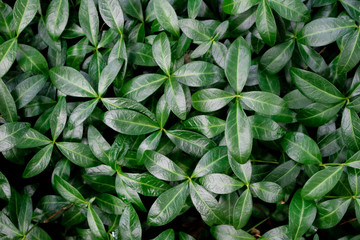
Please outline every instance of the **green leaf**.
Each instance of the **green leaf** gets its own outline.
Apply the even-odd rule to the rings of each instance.
[[[13,98],[8,88],[4,82],[0,78],[0,112],[7,123],[8,122],[16,122],[17,120],[17,111],[15,103]]]
[[[15,60],[18,48],[17,39],[11,39],[5,42],[0,45],[0,77],[3,77],[8,71],[12,65]]]
[[[250,183],[252,172],[252,168],[251,161],[247,161],[246,163],[242,164],[241,164],[236,161],[231,157],[229,157],[229,163],[232,170],[235,174],[243,183],[247,185]]]
[[[339,73],[345,73],[351,70],[357,65],[360,60],[360,53],[359,55],[360,47],[360,31],[358,30],[353,33],[345,36],[344,45],[339,57],[338,64],[338,69]]]
[[[345,108],[343,112],[342,118],[341,121],[341,134],[346,146],[350,149],[354,151],[359,151],[360,149],[360,137],[359,133],[360,129],[360,119],[357,113],[353,110],[352,110]]]
[[[99,79],[98,92],[98,93],[100,96],[104,94],[111,84],[115,79],[119,72],[122,66],[123,62],[116,59],[115,59],[106,66],[102,71]]]
[[[166,224],[170,222],[178,216],[185,202],[188,195],[188,183],[186,182],[178,185],[168,190],[160,195],[155,201],[151,207],[149,211],[147,221],[153,226],[161,226]]]
[[[141,2],[140,0],[119,0],[121,7],[125,12],[127,14],[141,21],[143,21],[143,14]]]
[[[67,118],[67,105],[65,97],[61,97],[51,114],[50,121],[51,134],[54,141],[58,138],[63,130],[64,130]]]
[[[259,0],[224,0],[222,4],[222,8],[225,13],[230,14],[238,14],[242,13],[246,11],[259,2]]]
[[[241,188],[241,187],[245,185],[241,182],[225,174],[213,173],[214,174],[209,174],[205,176],[200,178],[200,182],[203,187],[209,191],[218,194],[226,194],[231,193]]]
[[[317,74],[307,71],[296,68],[290,68],[290,72],[292,80],[301,93],[310,99],[316,102],[328,104],[334,103],[338,103],[345,100],[344,95],[331,83],[324,78]]]
[[[42,54],[36,49],[30,46],[22,44],[18,44],[18,53],[16,57],[18,63],[21,69],[25,72],[31,72],[35,74],[43,74],[47,75],[48,69],[48,64],[46,60]]]
[[[179,82],[191,87],[199,87],[208,86],[215,83],[223,80],[224,75],[222,70],[218,67],[210,63],[202,61],[195,61],[184,65],[174,72],[172,76]]]
[[[235,96],[232,94],[226,91],[214,88],[207,88],[209,89],[205,89],[198,91],[192,95],[191,101],[194,108],[199,111],[204,112],[212,112],[220,109],[227,105]]]
[[[155,60],[160,67],[168,76],[170,75],[171,59],[171,54],[170,43],[165,33],[160,33],[156,38],[155,36],[154,42],[152,46],[152,52]]]
[[[175,233],[173,229],[168,229],[166,230],[161,233],[155,238],[151,239],[154,240],[175,240]]]
[[[151,174],[160,179],[167,181],[176,181],[185,180],[187,177],[186,173],[175,163],[171,160],[165,156],[157,152],[151,150],[147,150],[144,154],[144,164],[146,168]]]
[[[315,127],[319,127],[327,123],[333,119],[343,106],[345,102],[338,102],[340,103],[330,105],[326,104],[318,103],[313,103],[308,105],[299,111],[298,112],[296,116],[297,120],[302,123],[306,126]]]
[[[49,34],[52,39],[56,41],[60,36],[64,30],[67,24],[69,16],[69,5],[68,0],[52,0],[47,10],[46,15],[46,27]]]
[[[343,166],[339,166],[335,167],[328,167],[314,174],[305,184],[302,190],[301,194],[303,198],[307,200],[311,200],[319,198],[323,196],[327,193],[336,185],[340,178],[344,168]]]
[[[209,30],[207,26],[203,23],[197,20],[191,19],[183,19],[178,22],[183,33],[189,38],[195,41],[206,42],[211,40],[211,35]]]
[[[36,75],[26,79],[16,86],[16,87],[12,92],[13,97],[16,104],[18,108],[22,108],[23,107],[33,100],[33,99],[44,86],[46,82],[47,78],[46,76],[42,75]]]
[[[36,154],[34,156],[29,162],[26,167],[23,173],[23,178],[29,178],[37,175],[44,171],[45,169],[48,165],[50,161],[53,149],[53,145],[47,145]]]
[[[20,123],[6,123],[0,126],[0,152],[2,152],[10,149],[14,147],[19,141],[27,131],[29,129],[30,125],[29,123],[22,123],[18,122]]]
[[[104,193],[100,193],[102,194],[97,195],[95,200],[100,209],[105,212],[109,214],[121,215],[123,213],[124,209],[126,206],[124,202],[118,198],[110,194]]]
[[[209,42],[204,42],[199,45],[191,54],[190,57],[193,59],[198,58],[204,55],[208,52],[211,47],[213,42],[211,41],[207,41]]]
[[[92,153],[102,162],[106,164],[109,160],[109,155],[108,151],[111,149],[110,145],[104,138],[101,134],[94,126],[90,125],[88,129],[88,133],[87,134],[90,148]]]
[[[33,19],[38,9],[39,5],[39,0],[17,0],[14,5],[13,14],[13,23],[11,24],[14,24],[16,31],[18,37],[21,32],[22,32]]]
[[[13,32],[14,30],[11,25],[11,22],[13,18],[13,13],[11,8],[8,4],[4,3],[2,3],[0,9],[0,20],[1,18],[0,25],[0,31],[6,36],[10,38],[14,37],[13,36]]]
[[[225,74],[229,82],[230,86],[234,89],[236,93],[240,93],[242,90],[247,80],[249,73],[251,61],[251,52],[249,47],[246,41],[242,37],[238,37],[230,46],[227,54],[225,60]]]
[[[98,99],[94,99],[94,100],[87,101],[80,104],[73,110],[69,118],[68,125],[69,128],[72,129],[80,125],[91,115],[95,108],[99,100]]]
[[[285,136],[281,142],[282,147],[289,157],[297,162],[304,164],[321,164],[322,162],[320,150],[316,142],[306,135],[302,133],[298,132],[288,132]]]
[[[209,138],[212,138],[225,131],[225,121],[219,118],[213,116],[203,115],[199,115],[190,118],[183,122],[183,127],[184,125],[185,129],[196,131],[203,134],[204,135]]]
[[[164,132],[166,133],[166,134],[171,141],[178,147],[185,152],[189,154],[194,156],[199,157],[203,156],[207,151],[215,147],[216,145],[213,141],[207,138],[200,134],[193,132],[185,130],[169,130]]]
[[[257,91],[254,91],[250,92],[246,92],[241,94],[241,101],[245,103],[246,105],[247,106],[253,110],[262,114],[271,115],[275,115],[282,112],[284,110],[282,109],[286,107],[286,102],[281,98],[274,94],[266,92]]]
[[[81,27],[85,34],[92,44],[96,47],[98,42],[99,24],[99,19],[97,10],[95,4],[93,0],[84,0],[80,2],[79,17],[79,22]]]
[[[169,32],[176,37],[180,37],[178,18],[175,11],[168,1],[166,0],[154,0],[154,9],[156,18],[161,26],[167,31]]]
[[[65,94],[70,96],[79,97],[97,97],[95,90],[91,87],[90,83],[76,70],[70,67],[60,66],[50,69],[49,73],[51,80],[55,87]],[[89,0],[87,1],[93,1]]]
[[[215,239],[230,240],[244,240],[246,239],[251,240],[255,240],[256,238],[245,231],[240,229],[236,230],[233,226],[227,225],[217,225],[219,226],[215,226],[210,229],[211,233],[215,238]]]
[[[288,227],[286,226],[281,226],[272,229],[268,231],[264,234],[262,236],[260,239],[263,240],[268,240],[277,239],[275,240],[289,239],[288,232]]]
[[[30,223],[31,223],[33,212],[32,201],[30,196],[26,194],[21,198],[21,206],[19,210],[18,217],[18,222],[19,230],[24,234],[26,234],[29,228]]]
[[[301,195],[301,190],[299,189],[294,195],[290,202],[289,211],[289,232],[293,240],[294,239],[299,239],[309,230],[313,223],[315,219],[317,211],[314,201],[304,200]]]
[[[156,119],[162,129],[164,127],[169,117],[171,111],[166,101],[166,97],[165,94],[161,96],[157,104],[156,109]]]
[[[277,29],[275,19],[271,10],[270,5],[268,0],[262,0],[257,8],[256,15],[256,26],[263,41],[269,45],[272,46],[274,45],[276,41]]]
[[[254,139],[257,139],[265,141],[271,141],[276,140],[280,138],[285,135],[286,132],[279,124],[272,120],[268,118],[258,115],[253,115],[248,118],[251,126],[252,134]]]
[[[304,22],[308,21],[310,18],[310,13],[306,6],[305,5],[301,0],[270,0],[270,4],[273,9],[282,17],[291,21]]]
[[[151,196],[153,197],[161,195],[164,192],[170,188],[169,185],[153,176],[147,173],[138,174],[136,173],[132,174],[128,173],[121,173],[120,176],[124,183],[132,189],[141,194],[145,196]]]
[[[240,229],[244,227],[246,225],[250,218],[252,214],[253,206],[252,196],[250,190],[251,189],[246,189],[240,196],[237,200],[234,206],[233,224],[235,228],[236,229]]]
[[[277,167],[272,170],[263,180],[266,181],[273,182],[280,185],[280,186],[284,188],[285,187],[296,181],[296,179],[300,172],[301,168],[298,164],[293,161],[289,160],[281,164]]]
[[[314,223],[315,226],[321,229],[327,229],[332,227],[336,225],[341,221],[347,210],[350,204],[352,199],[350,198],[340,198],[336,199],[333,199],[322,202],[321,203],[317,205],[318,211],[318,216]]]
[[[70,202],[78,204],[88,203],[87,202],[78,190],[69,183],[57,175],[55,175],[54,178],[54,185],[59,194],[64,198]]]
[[[100,14],[105,23],[111,28],[116,30],[120,35],[123,33],[124,19],[123,13],[120,5],[119,1],[113,0],[107,0],[103,1],[99,1],[99,8]]]
[[[345,166],[349,166],[353,168],[360,169],[360,151],[359,151],[354,154],[347,160],[345,164],[347,165]]]
[[[262,182],[254,183],[250,184],[250,188],[256,196],[262,200],[262,201],[270,203],[275,203],[279,202],[283,199],[284,195],[284,192],[282,188],[277,184],[273,182],[268,182],[264,181]]]
[[[210,226],[215,224],[219,224],[223,223],[223,219],[224,219],[223,213],[217,200],[206,190],[203,187],[192,181],[190,183],[190,193],[192,201],[196,209],[200,214],[204,222]]]
[[[153,121],[145,115],[132,110],[120,109],[122,110],[112,110],[105,113],[104,118],[104,123],[111,128],[118,132],[129,135],[140,135],[149,133],[155,131],[159,129],[159,127],[156,122]]]
[[[142,232],[141,225],[138,215],[135,210],[131,205],[128,205],[125,209],[121,217],[119,225],[120,229],[120,235],[121,239],[127,240],[131,239],[136,240],[140,240],[142,236]]]
[[[142,141],[137,150],[136,158],[142,162],[143,155],[146,150],[156,150],[159,145],[162,135],[162,131],[160,130],[156,132],[155,132],[150,135],[143,141]]]
[[[337,40],[346,34],[350,32],[355,28],[355,23],[347,19],[339,18],[321,18],[312,21],[304,26],[300,32],[297,37],[298,42],[306,45],[315,47],[322,46],[329,44]]]
[[[288,62],[291,59],[295,45],[293,40],[289,40],[289,41],[279,44],[267,50],[261,57],[260,62],[261,66],[264,70],[265,71],[271,74],[275,74],[279,72]]]
[[[165,91],[164,89],[166,101],[169,107],[174,114],[181,119],[184,120],[186,119],[186,113],[187,115],[186,108],[186,98],[183,86],[177,81],[172,77],[170,77],[166,83],[165,86]]]
[[[100,163],[93,155],[90,150],[89,146],[81,143],[66,142],[62,142],[60,143],[56,143],[56,145],[64,156],[68,159],[74,164],[84,168],[93,167],[99,165]]]
[[[94,236],[98,239],[108,239],[107,233],[103,224],[99,216],[91,205],[89,203],[87,211],[87,221],[91,231]]]
[[[220,173],[225,171],[230,168],[228,161],[228,157],[227,148],[223,146],[219,146],[214,148],[213,148],[206,153],[199,161],[196,166],[192,174],[191,178],[206,176],[207,174],[216,173]]]
[[[287,103],[287,106],[291,109],[301,109],[306,107],[312,103],[313,102],[306,97],[298,90],[297,89],[290,92],[283,97],[283,101],[284,99]]]
[[[356,21],[359,19],[360,15],[360,5],[358,1],[352,0],[342,0],[341,3],[344,8],[351,17]]]
[[[298,43],[297,46],[302,59],[309,67],[312,70],[317,73],[321,75],[327,75],[329,71],[328,66],[325,61],[323,57],[316,51],[310,47]]]
[[[144,100],[154,93],[156,90],[160,88],[162,84],[166,81],[167,77],[163,75],[157,74],[144,74],[134,78],[129,81],[123,86],[121,90],[123,94],[124,97],[128,98],[133,99],[139,102]]]
[[[187,4],[187,7],[188,17],[192,19],[195,19],[199,13],[201,9],[201,6],[203,2],[202,0],[189,0]]]
[[[135,204],[138,209],[145,212],[147,210],[146,209],[141,200],[137,192],[126,185],[125,184],[121,179],[118,173],[116,176],[115,185],[116,191],[121,200],[122,200],[127,203],[131,203]]]
[[[252,147],[252,135],[250,123],[246,115],[241,107],[240,102],[236,101],[234,105],[231,108],[226,120],[225,132],[225,136],[228,149],[229,153],[234,160],[242,164],[246,163],[251,153]]]
[[[14,237],[12,238],[18,237],[16,238],[22,237],[22,233],[20,231],[3,212],[0,212],[0,232],[6,236],[9,237]]]

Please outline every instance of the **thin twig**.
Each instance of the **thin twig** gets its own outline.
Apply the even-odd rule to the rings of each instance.
[[[356,221],[357,219],[358,218],[354,218],[343,222],[339,224],[340,226],[350,222]]]
[[[47,223],[48,222],[53,218],[64,211],[65,211],[70,208],[74,205],[72,202],[71,204],[67,206],[62,208],[56,212],[48,218],[47,219],[43,221],[43,223]]]

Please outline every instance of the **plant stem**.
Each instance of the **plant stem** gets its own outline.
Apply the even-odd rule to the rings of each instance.
[[[264,219],[246,231],[249,232],[253,229],[257,227],[263,223],[270,219],[270,217],[268,217]]]

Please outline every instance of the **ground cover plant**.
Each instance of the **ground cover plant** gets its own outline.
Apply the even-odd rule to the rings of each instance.
[[[2,0],[0,4],[0,204],[0,239],[181,239],[263,239],[360,239],[360,96],[360,30],[360,2],[356,0],[135,0]]]

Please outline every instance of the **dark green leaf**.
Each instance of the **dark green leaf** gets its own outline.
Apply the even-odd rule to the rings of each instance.
[[[191,100],[193,107],[197,110],[203,112],[212,112],[220,109],[227,105],[235,96],[232,94],[228,92],[218,89],[214,88],[211,88],[207,89],[201,90],[193,94]]]
[[[13,98],[9,91],[9,90],[5,83],[0,78],[0,112],[5,120],[5,121],[10,122],[16,122],[17,120],[17,111],[15,103]]]
[[[15,27],[17,35],[18,36],[32,20],[34,17],[38,9],[39,5],[39,0],[17,0],[15,3],[13,11],[13,23]]]
[[[233,222],[235,229],[239,229],[244,227],[246,225],[250,218],[252,213],[253,204],[252,197],[251,193],[249,189],[246,189],[240,196],[237,200],[235,204],[234,209]]]
[[[23,173],[23,177],[25,178],[29,178],[37,175],[43,171],[48,165],[50,161],[53,149],[53,145],[48,145],[41,150],[30,160],[25,169]]]
[[[98,41],[99,25],[99,19],[97,10],[95,4],[93,0],[83,0],[80,5],[79,14],[79,22],[82,29],[87,37],[94,46],[97,46]]]
[[[69,183],[57,175],[55,175],[54,178],[54,184],[56,189],[61,196],[70,202],[72,202],[78,204],[87,203],[86,201],[79,191]]]
[[[277,30],[275,19],[271,10],[270,5],[268,0],[261,0],[261,1],[257,9],[256,16],[256,26],[263,41],[269,45],[272,46],[274,45],[276,40]]]
[[[91,152],[89,146],[81,143],[63,142],[59,143],[56,143],[57,148],[58,147],[62,154],[64,154],[66,158],[67,158],[73,163],[79,166],[87,168],[99,165],[100,163],[94,156]]]
[[[270,203],[274,203],[279,202],[283,199],[284,195],[284,192],[282,188],[277,184],[273,182],[268,182],[264,181],[264,182],[253,183],[249,185],[251,189],[257,197],[266,202]]]
[[[55,41],[58,39],[64,30],[67,24],[69,16],[69,5],[68,0],[52,0],[47,10],[46,15],[46,27],[49,34]]]
[[[31,124],[27,123],[6,123],[0,126],[0,152],[2,152],[10,149],[14,147],[19,141],[27,131]]]

